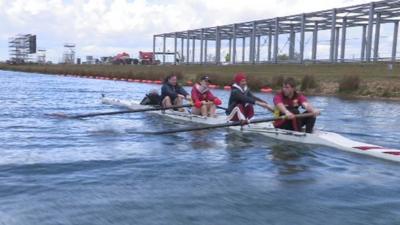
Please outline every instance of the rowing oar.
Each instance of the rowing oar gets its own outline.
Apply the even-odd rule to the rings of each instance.
[[[189,104],[185,104],[187,105],[176,106],[166,107],[160,107],[158,106],[150,108],[145,108],[133,110],[114,111],[110,112],[90,113],[86,114],[74,115],[70,116],[65,114],[59,113],[52,114],[52,115],[60,117],[68,118],[73,119],[77,119],[82,118],[99,116],[108,115],[122,114],[129,113],[144,112],[149,111],[166,110],[171,109],[175,109],[187,107],[191,107],[193,105]]]
[[[269,122],[277,120],[286,120],[289,118],[286,116],[281,116],[279,117],[263,118],[251,120],[249,123],[243,123],[243,121],[237,121],[218,124],[216,124],[205,126],[191,127],[187,128],[173,129],[162,131],[153,131],[135,132],[131,132],[134,133],[143,134],[158,135],[176,133],[203,130],[221,128],[235,126],[242,126],[251,123],[260,123]],[[295,115],[295,118],[302,118],[314,116],[314,114],[310,113],[302,113],[304,114],[299,114]]]
[[[216,108],[224,110],[225,110],[229,109],[221,106],[220,106],[216,106]]]

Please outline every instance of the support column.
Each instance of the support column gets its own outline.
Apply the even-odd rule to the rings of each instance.
[[[229,38],[229,50],[228,55],[229,53],[229,58],[228,63],[231,63],[232,61],[232,40],[233,39]]]
[[[181,49],[180,60],[180,64],[183,64],[185,61],[186,60],[184,56],[184,39],[182,36],[181,41]]]
[[[185,56],[186,60],[186,64],[189,65],[190,61],[190,31],[187,31],[187,36],[186,41],[187,41],[186,45],[187,47],[186,58]]]
[[[256,30],[256,23],[254,20],[252,23],[252,33],[250,41],[250,48],[249,59],[250,63],[255,64],[255,46]]]
[[[397,43],[398,33],[399,26],[399,22],[397,21],[395,22],[394,23],[394,28],[393,37],[392,54],[392,61],[395,62],[396,60]]]
[[[201,29],[201,33],[200,46],[200,64],[203,64],[203,56],[204,48],[203,50],[204,43],[203,38],[204,40],[204,29]]]
[[[236,24],[234,24],[233,27],[233,51],[232,60],[232,64],[236,64],[236,40],[237,40],[236,33]]]
[[[177,65],[177,33],[175,33],[174,36],[174,65]]]
[[[271,62],[272,60],[272,29],[273,28],[269,27],[268,40],[268,61]]]
[[[207,64],[208,60],[208,54],[207,56],[208,52],[208,39],[206,39],[205,42],[205,49],[204,56],[205,54],[204,63]]]
[[[215,62],[216,64],[220,64],[220,48],[221,44],[220,35],[220,27],[216,27],[216,45],[215,43],[216,47]]]
[[[153,35],[153,56],[155,57],[156,43],[156,37],[157,36]]]
[[[162,63],[165,64],[165,59],[166,45],[166,36],[164,33],[163,38],[163,50]]]
[[[289,60],[293,60],[294,59],[295,47],[295,35],[296,35],[292,24],[290,29],[289,44]]]
[[[279,18],[278,16],[275,20],[275,31],[274,42],[274,46],[273,61],[275,64],[278,63],[278,50],[279,34]]]
[[[195,62],[195,40],[196,40],[194,36],[192,39],[192,64],[196,63]]]
[[[341,52],[340,61],[343,63],[345,60],[345,54],[346,38],[347,21],[347,17],[344,17],[343,20],[342,30],[341,43],[341,49],[340,54]]]
[[[242,40],[242,63],[246,62],[245,61],[245,43],[246,45],[245,41],[245,37],[243,37]]]
[[[363,25],[362,28],[362,34],[361,49],[361,53],[360,57],[361,61],[365,61],[366,44],[366,37],[367,25]]]
[[[312,48],[312,59],[313,63],[316,63],[317,50],[318,34],[318,22],[316,21],[314,25],[313,37]]]
[[[374,60],[375,62],[379,60],[379,49],[380,33],[381,14],[379,13],[377,14],[376,23],[375,33],[374,44]]]
[[[338,61],[339,45],[340,32],[340,28],[338,26],[335,30],[335,43],[334,47],[335,45],[334,62],[337,63]]]
[[[304,61],[304,52],[305,36],[305,30],[306,16],[307,15],[303,14],[301,20],[301,25],[300,42],[300,63],[302,64]]]
[[[373,30],[373,23],[375,11],[375,6],[373,2],[370,3],[369,19],[368,26],[368,30],[366,44],[366,61],[369,62],[371,61],[372,40]]]
[[[335,61],[335,40],[336,22],[336,9],[333,9],[332,12],[332,18],[331,29],[330,46],[330,58],[329,58],[331,63],[334,63]]]
[[[259,63],[260,61],[260,43],[261,37],[259,36],[257,36],[257,50],[256,48],[257,53],[256,58],[256,62]]]

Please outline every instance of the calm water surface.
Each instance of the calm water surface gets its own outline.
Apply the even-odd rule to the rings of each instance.
[[[127,132],[131,130],[157,130],[190,125],[142,113],[99,117],[81,120],[58,119],[47,115],[54,112],[81,113],[118,110],[111,106],[101,105],[99,99],[102,92],[111,97],[139,99],[150,89],[160,87],[155,85],[0,71],[0,225],[45,224],[183,224],[228,224],[232,225],[265,224],[338,224],[400,224],[400,164],[366,156],[341,151],[332,148],[289,144],[275,141],[257,135],[245,136],[225,129],[160,136],[146,136]],[[400,102],[342,100],[330,97],[309,97],[315,106],[323,110],[316,127],[342,134],[356,140],[400,149]],[[220,90],[215,92],[227,103],[228,92]],[[268,94],[258,94],[270,102],[273,96]]]

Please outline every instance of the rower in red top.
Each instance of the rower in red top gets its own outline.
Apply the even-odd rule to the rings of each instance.
[[[213,95],[210,90],[208,86],[211,82],[208,76],[202,76],[199,82],[194,84],[192,88],[191,95],[192,99],[194,103],[194,107],[192,109],[192,113],[198,115],[213,117],[217,116],[216,115],[215,110],[216,112],[216,106],[221,105],[221,100]]]
[[[274,126],[277,128],[289,130],[300,131],[303,126],[305,126],[305,131],[308,133],[312,133],[314,125],[316,120],[316,116],[320,114],[319,110],[313,108],[312,104],[308,102],[307,98],[302,94],[296,91],[296,81],[292,78],[285,79],[282,87],[282,91],[278,92],[275,96],[273,101],[276,107],[275,115],[279,116],[286,115],[289,120],[278,120],[274,122]],[[300,114],[299,106],[307,110],[303,113],[313,113],[314,117],[299,118],[297,119],[295,118],[295,114]]]
[[[247,86],[247,78],[246,74],[240,72],[235,75],[234,79],[235,83],[232,86],[228,104],[228,109],[225,111],[228,116],[228,120],[233,121],[241,121],[246,122],[254,116],[254,110],[253,105],[255,104],[260,106],[273,112],[273,108],[265,101],[257,97],[252,94]]]

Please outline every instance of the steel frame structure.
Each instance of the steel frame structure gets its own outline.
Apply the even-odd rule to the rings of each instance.
[[[156,38],[162,38],[162,52],[166,53],[166,38],[174,40],[174,53],[178,52],[178,38],[181,42],[180,53],[186,59],[185,64],[204,64],[208,63],[221,64],[221,40],[229,41],[229,52],[230,56],[229,63],[233,64],[242,63],[280,63],[278,56],[279,35],[289,34],[289,50],[288,59],[284,62],[304,63],[305,37],[306,32],[312,32],[311,60],[306,60],[314,63],[319,62],[339,63],[348,61],[345,57],[347,28],[354,27],[362,27],[362,32],[359,62],[366,62],[387,60],[379,58],[379,45],[380,25],[386,23],[394,23],[391,61],[396,61],[397,40],[400,16],[400,0],[387,0],[382,1],[314,12],[274,18],[197,29],[177,32],[173,32],[153,35],[153,52],[156,52]],[[330,30],[329,60],[317,60],[317,53],[318,31]],[[268,41],[267,60],[260,61],[260,38],[265,36]],[[207,57],[208,45],[211,40],[215,45],[215,58],[210,62]],[[242,43],[242,58],[241,63],[237,57],[237,46],[240,39]],[[199,61],[195,61],[195,42],[200,41]],[[300,37],[298,54],[295,58],[295,39],[297,33]],[[245,53],[248,52],[249,61],[245,61]],[[166,63],[164,54],[161,63]],[[184,50],[186,40],[186,53]],[[248,38],[249,44],[245,45]]]
[[[15,36],[10,38],[9,39],[9,50],[10,60],[17,63],[22,63],[26,62],[31,59],[30,56],[30,40],[31,34],[19,34]]]

